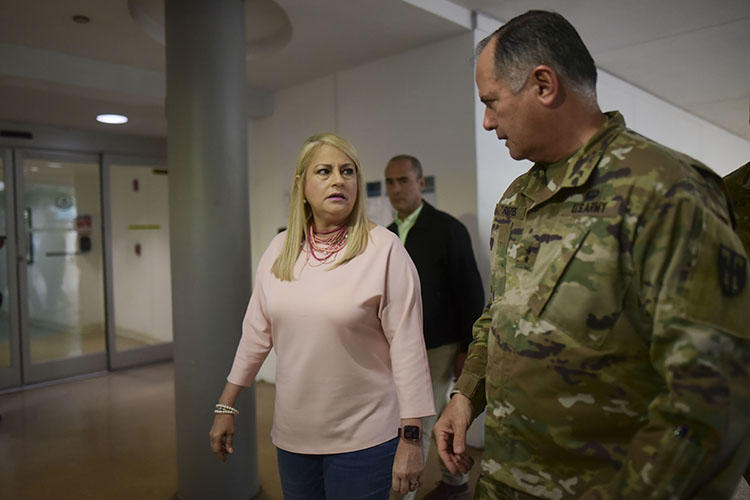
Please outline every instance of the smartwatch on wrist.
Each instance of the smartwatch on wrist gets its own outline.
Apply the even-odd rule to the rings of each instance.
[[[398,437],[407,441],[416,442],[420,442],[421,438],[421,430],[419,426],[411,425],[406,425],[398,429]]]

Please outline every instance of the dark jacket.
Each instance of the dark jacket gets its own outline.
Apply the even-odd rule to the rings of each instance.
[[[423,307],[425,343],[428,349],[456,342],[460,343],[461,350],[465,352],[472,337],[472,325],[481,314],[484,304],[484,291],[472,249],[471,242],[467,229],[459,220],[425,202],[415,223],[408,233],[405,246],[415,265],[420,278]],[[398,235],[398,228],[394,222],[388,228]]]

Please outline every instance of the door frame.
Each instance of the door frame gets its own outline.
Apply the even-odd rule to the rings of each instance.
[[[15,229],[16,219],[12,216],[15,212],[14,153],[13,148],[0,146],[0,156],[3,160],[5,195],[6,238],[5,244],[6,254],[6,274],[8,283],[8,294],[6,298],[9,315],[9,336],[10,362],[8,366],[0,366],[0,390],[20,385],[22,381],[22,372],[20,338],[18,327],[19,323],[18,312],[18,286],[16,261],[17,257],[16,250],[16,233]]]

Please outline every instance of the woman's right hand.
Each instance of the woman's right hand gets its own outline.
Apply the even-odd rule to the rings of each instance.
[[[234,419],[234,415],[228,414],[216,414],[213,423],[211,430],[209,432],[211,450],[217,455],[222,462],[225,462],[229,454],[233,454],[233,437],[235,428]]]

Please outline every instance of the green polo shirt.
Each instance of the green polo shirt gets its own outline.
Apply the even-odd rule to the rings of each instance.
[[[409,231],[414,225],[424,205],[423,201],[419,207],[406,217],[402,220],[398,218],[398,213],[394,216],[396,225],[397,225],[399,238],[404,246]]]

